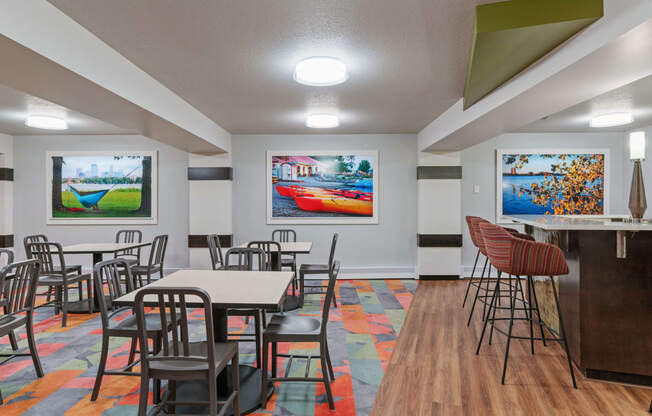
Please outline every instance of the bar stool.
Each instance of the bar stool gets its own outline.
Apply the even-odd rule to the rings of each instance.
[[[474,244],[478,249],[478,253],[476,257],[476,263],[480,254],[485,255],[485,260],[479,282],[473,282],[473,272],[468,285],[463,305],[464,307],[470,286],[477,287],[467,323],[467,326],[470,326],[471,320],[481,291],[483,291],[484,296],[483,309],[483,321],[485,316],[489,290],[489,286],[491,274],[491,265],[489,261],[482,236],[480,232],[479,225],[483,223],[489,224],[489,222],[479,217],[467,216],[466,219],[471,235],[472,240]],[[485,271],[489,264],[487,279],[485,282]],[[475,270],[475,263],[474,265],[474,272]]]
[[[478,355],[488,324],[491,320],[492,329],[507,336],[507,341],[501,383],[504,384],[509,353],[511,339],[529,339],[531,344],[531,350],[534,355],[534,340],[544,341],[548,340],[563,343],[574,389],[577,387],[572,365],[555,283],[553,276],[568,274],[569,270],[563,253],[559,248],[552,245],[518,238],[501,227],[486,223],[479,225],[487,253],[492,263],[498,272],[499,280],[502,272],[515,276],[515,285],[520,288],[522,293],[521,276],[527,276],[528,292],[532,297],[534,305],[523,298],[518,299],[516,287],[514,289],[509,318],[495,318],[496,301],[499,284],[495,286],[489,306],[489,314],[493,316],[486,318],[476,352]],[[550,278],[559,320],[559,337],[554,337],[554,331],[541,320],[532,276],[545,276]],[[528,312],[525,319],[529,321],[530,329],[530,337],[516,336],[512,334],[517,300],[522,302]],[[496,320],[509,320],[509,328],[507,333],[494,325]],[[535,312],[537,316],[536,320],[540,327],[542,337],[534,337],[533,326]],[[553,336],[547,339],[543,331],[544,326]]]

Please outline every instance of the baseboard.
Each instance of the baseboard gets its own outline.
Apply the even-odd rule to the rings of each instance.
[[[418,280],[431,281],[452,280],[459,280],[461,276],[457,275],[418,275]]]

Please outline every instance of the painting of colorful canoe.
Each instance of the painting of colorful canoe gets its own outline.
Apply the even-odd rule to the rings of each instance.
[[[376,151],[342,152],[268,152],[268,223],[377,223],[378,156]]]

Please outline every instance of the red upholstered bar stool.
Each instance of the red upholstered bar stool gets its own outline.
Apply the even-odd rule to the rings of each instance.
[[[474,276],[476,268],[481,252],[480,248],[481,242],[478,242],[478,238],[481,238],[481,236],[477,236],[475,228],[472,224],[472,220],[481,220],[481,218],[473,216],[466,216],[465,218],[470,236],[473,244],[477,249],[477,253],[471,275],[468,282],[462,306],[464,308],[466,303],[469,292],[471,286],[478,287],[478,283],[474,281]],[[488,260],[487,258],[485,261],[485,269]]]
[[[530,337],[513,336],[513,327],[518,291],[514,288],[509,318],[503,318],[509,321],[509,330],[505,332],[493,324],[500,318],[495,318],[496,299],[498,290],[494,290],[489,307],[489,313],[492,317],[486,319],[476,353],[478,355],[489,321],[493,329],[507,336],[507,341],[501,382],[504,384],[511,339],[530,339],[532,353],[534,353],[534,340],[552,340],[563,344],[566,354],[573,385],[577,389],[573,368],[568,350],[568,346],[556,289],[556,285],[553,277],[570,273],[562,250],[552,245],[518,238],[499,226],[483,223],[479,225],[487,254],[491,262],[498,272],[499,278],[503,272],[514,276],[516,286],[522,288],[520,276],[527,276],[528,293],[532,293],[533,304],[524,299],[520,299],[529,311],[526,318],[529,322],[530,328]],[[559,321],[559,337],[555,337],[553,331],[541,320],[533,282],[533,276],[543,276],[550,277]],[[533,323],[535,319],[535,313],[537,322],[541,329],[541,337],[534,337],[533,330]],[[544,325],[550,332],[552,337],[546,339],[543,329]],[[500,287],[497,282],[496,288]]]

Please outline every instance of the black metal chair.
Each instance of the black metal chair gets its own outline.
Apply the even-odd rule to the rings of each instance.
[[[212,234],[207,236],[207,240],[211,261],[211,265],[214,270],[218,270],[224,268],[224,259],[220,242],[218,234]]]
[[[61,244],[54,242],[27,243],[27,251],[32,257],[40,262],[40,275],[38,281],[38,286],[46,286],[55,290],[55,300],[47,302],[37,307],[43,307],[53,304],[56,315],[61,308],[63,314],[62,319],[62,327],[66,327],[69,301],[68,298],[68,291],[72,285],[78,285],[79,296],[79,300],[83,301],[82,285],[85,281],[87,285],[87,291],[88,313],[93,314],[93,303],[92,278],[90,273],[86,274],[70,274],[66,265]],[[60,266],[58,274],[56,266],[57,262]]]
[[[33,258],[30,252],[28,251],[27,246],[29,243],[44,242],[49,242],[47,236],[41,234],[27,235],[23,240],[25,250],[25,254],[27,259]],[[82,274],[82,266],[78,264],[71,265],[66,265],[65,267],[67,273],[73,273]],[[53,274],[61,274],[61,265],[54,265],[53,270]],[[52,294],[54,293],[54,288],[48,288],[47,297],[47,301],[49,302]],[[80,284],[79,289],[80,293],[79,295],[81,300],[82,288]]]
[[[239,363],[238,344],[233,342],[220,343],[214,342],[212,311],[210,297],[204,290],[197,288],[161,288],[145,287],[136,294],[135,306],[139,336],[141,345],[147,344],[150,321],[145,311],[145,305],[159,308],[159,327],[179,327],[179,331],[173,330],[171,340],[168,333],[163,331],[162,350],[156,354],[149,354],[146,350],[141,356],[141,382],[138,415],[143,416],[147,415],[147,407],[150,379],[161,380],[168,380],[168,389],[163,399],[155,408],[152,414],[156,414],[167,405],[167,414],[174,414],[174,405],[209,405],[211,415],[224,415],[233,405],[233,415],[240,416],[239,395]],[[209,402],[176,402],[176,380],[207,380],[209,387]],[[204,312],[206,341],[200,342],[190,342],[189,338],[187,298],[197,298],[201,301]],[[232,377],[233,391],[225,401],[217,401],[217,375],[225,369],[230,360],[232,365]],[[218,405],[223,406],[218,413]]]
[[[329,275],[333,265],[335,251],[338,238],[338,232],[333,235],[328,264],[301,264],[299,271],[300,293],[301,298],[300,303],[303,307],[305,292],[306,289],[316,290],[309,293],[325,293],[326,289],[321,285],[305,285],[305,275]],[[337,309],[337,302],[335,293],[332,298],[333,304]]]
[[[290,254],[283,254],[281,257],[281,267],[290,267],[295,274],[295,276],[293,279],[293,290],[298,288],[298,277],[297,273],[296,253]],[[272,232],[272,240],[283,243],[284,242],[297,242],[296,232],[291,229],[277,229]]]
[[[274,241],[252,241],[248,243],[247,248],[254,248],[262,250],[265,254],[265,263],[264,270],[273,271],[281,271],[281,247],[279,243]],[[278,262],[275,263],[273,260],[273,256],[277,256]]]
[[[15,357],[31,356],[36,373],[39,378],[44,376],[35,342],[33,328],[33,319],[34,303],[39,273],[39,262],[34,259],[10,264],[0,269],[0,298],[3,302],[5,313],[0,316],[0,337],[11,334],[20,327],[25,326],[29,349],[29,353],[22,353],[14,352],[7,354],[0,354],[0,357],[5,358],[0,364],[3,364]],[[12,279],[5,279],[9,275],[13,275]],[[0,404],[2,404],[2,396],[0,392]]]
[[[150,249],[149,259],[147,265],[137,265],[131,266],[131,271],[134,278],[134,282],[138,282],[138,287],[143,287],[143,276],[146,276],[147,285],[152,282],[152,275],[159,272],[159,278],[163,278],[164,262],[168,239],[168,235],[157,235],[154,239]]]
[[[142,232],[139,230],[119,230],[116,234],[115,243],[142,243]],[[114,255],[114,258],[121,258],[125,260],[130,266],[139,265],[140,263],[141,248],[134,248],[132,249],[124,250],[119,252]]]
[[[12,264],[14,260],[14,254],[12,250],[3,248],[0,248],[0,259],[1,261],[3,256],[6,257],[4,263],[0,261],[0,268],[7,266]],[[13,331],[12,330],[8,335],[10,342],[11,349],[17,352],[18,348],[17,339]],[[0,296],[0,307],[4,308],[4,312],[2,313],[7,314],[7,309],[3,307],[5,306],[6,300]],[[13,275],[10,274],[4,277],[7,279],[13,278]],[[0,291],[2,291],[2,285],[0,285]]]
[[[267,391],[268,381],[277,382],[324,382],[330,409],[335,410],[330,384],[335,379],[327,343],[327,325],[329,318],[330,305],[334,296],[335,284],[340,266],[339,261],[334,261],[329,274],[329,282],[327,287],[321,319],[317,318],[289,315],[277,315],[273,316],[263,334],[263,359],[261,407],[265,408],[267,399]],[[278,354],[276,345],[280,342],[318,342],[320,350],[318,355],[308,355]],[[307,359],[304,377],[294,377],[290,375],[293,359]],[[311,359],[321,359],[322,377],[309,377]],[[287,365],[283,373],[283,377],[277,377],[278,356],[288,358]],[[268,353],[269,344],[272,344],[272,376],[268,378]]]
[[[100,360],[92,394],[91,401],[95,401],[98,396],[102,380],[104,375],[140,376],[140,373],[132,372],[132,368],[141,361],[135,359],[137,341],[139,336],[135,314],[119,321],[112,322],[113,318],[133,309],[129,307],[114,308],[112,304],[114,299],[118,298],[134,290],[134,285],[128,262],[120,257],[98,263],[94,267],[94,283],[98,298],[102,325],[102,343]],[[131,339],[131,347],[127,365],[121,369],[113,370],[106,370],[106,363],[109,352],[109,342],[111,337],[126,338]],[[162,331],[159,319],[157,314],[148,314],[147,319],[147,338],[152,340],[154,354],[159,352],[161,347]],[[155,398],[159,397],[160,384],[155,383]],[[143,345],[147,348],[149,343],[141,344],[141,350]],[[107,294],[103,293],[106,286]],[[121,276],[127,276],[123,280]],[[166,330],[172,330],[169,326]]]
[[[240,316],[245,318],[245,323],[249,323],[251,317],[253,317],[255,326],[254,333],[230,334],[231,339],[241,342],[254,342],[256,347],[256,366],[260,369],[262,361],[260,353],[261,349],[262,333],[262,329],[266,328],[266,313],[264,309],[230,309],[226,311],[228,316]],[[254,264],[257,263],[259,271],[265,270],[267,263],[265,254],[263,250],[258,248],[230,248],[225,255],[225,270],[231,270],[250,271],[254,270]]]

